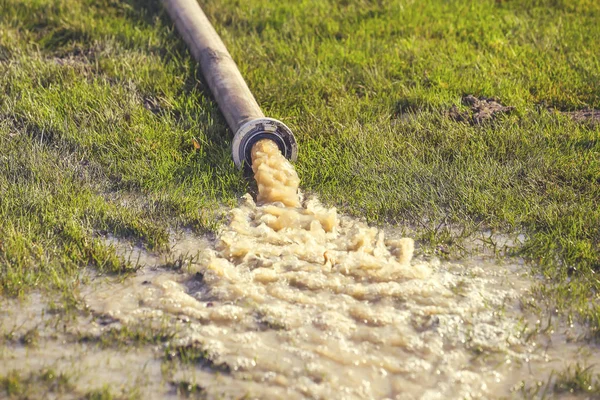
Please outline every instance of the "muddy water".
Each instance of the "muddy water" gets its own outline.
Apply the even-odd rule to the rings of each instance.
[[[252,168],[258,187],[258,201],[265,203],[281,202],[288,207],[298,207],[300,204],[298,194],[298,189],[300,180],[294,168],[285,158],[281,153],[275,142],[268,140],[261,140],[253,146],[251,153],[252,161]]]
[[[130,394],[148,395],[173,392],[172,386],[162,379],[160,359],[155,356],[161,352],[151,347],[130,347],[125,345],[113,348],[98,345],[94,340],[106,327],[91,316],[65,316],[56,308],[58,303],[50,302],[37,292],[23,300],[0,300],[0,351],[0,376],[9,376],[15,373],[25,381],[25,394],[18,395],[18,390],[13,389],[13,396],[7,398],[81,399],[93,392],[108,387],[113,395]],[[68,381],[62,390],[52,390],[53,383],[44,388],[42,381],[50,382],[61,375]],[[0,398],[11,393],[3,385],[0,389]],[[46,376],[40,382],[40,376]]]
[[[384,232],[323,206],[316,198],[305,199],[298,191],[299,180],[293,168],[270,142],[262,142],[253,149],[253,167],[259,191],[256,203],[249,194],[230,214],[230,220],[214,239],[185,236],[174,249],[185,260],[175,269],[161,268],[166,260],[137,249],[120,252],[146,266],[128,279],[100,279],[81,289],[81,296],[94,321],[81,323],[78,329],[98,336],[108,329],[130,327],[168,330],[173,337],[165,343],[126,352],[110,377],[97,378],[94,384],[131,385],[146,399],[174,396],[173,387],[181,382],[201,388],[206,398],[329,399],[423,399],[520,397],[521,386],[551,381],[552,370],[561,370],[576,360],[583,364],[599,363],[598,353],[578,345],[578,327],[553,326],[550,330],[521,312],[520,304],[532,283],[518,263],[499,264],[485,259],[472,259],[462,263],[445,263],[433,258],[413,257],[414,243],[410,238],[386,237]],[[103,360],[114,355],[92,347],[91,354],[74,352],[73,360]],[[22,365],[17,348],[0,357],[15,366]],[[202,351],[189,364],[180,359],[181,349]],[[30,350],[30,358],[45,359],[40,350]]]
[[[87,294],[85,300],[90,307],[125,324],[171,320],[177,334],[171,346],[202,348],[211,368],[185,368],[173,375],[200,385],[209,398],[322,398],[371,399],[382,398],[415,399],[486,398],[512,394],[526,374],[536,374],[536,379],[547,379],[553,367],[560,369],[563,349],[554,354],[526,335],[528,322],[520,312],[518,299],[526,292],[530,282],[519,276],[518,267],[509,268],[481,262],[474,265],[442,263],[436,260],[413,260],[414,243],[410,238],[387,239],[383,232],[354,219],[338,215],[334,208],[326,208],[315,199],[303,199],[298,193],[299,177],[271,141],[262,141],[253,150],[253,168],[258,187],[257,203],[247,194],[240,206],[232,211],[229,224],[223,228],[214,244],[198,250],[198,258],[186,265],[183,272],[162,272],[137,276],[124,284],[103,286]]]

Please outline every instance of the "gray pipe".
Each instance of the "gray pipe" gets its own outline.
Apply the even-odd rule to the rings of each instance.
[[[251,150],[254,143],[261,139],[267,138],[276,142],[284,156],[292,161],[297,159],[297,145],[293,134],[289,128],[279,120],[265,117],[221,39],[198,4],[196,0],[163,0],[164,5],[172,19],[174,24],[188,46],[193,56],[200,65],[202,74],[219,106],[221,111],[234,135],[232,146],[232,154],[235,165],[239,167],[251,165]]]

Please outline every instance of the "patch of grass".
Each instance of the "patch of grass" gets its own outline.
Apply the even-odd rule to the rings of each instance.
[[[590,399],[600,397],[600,375],[594,374],[591,367],[583,367],[578,363],[568,367],[557,373],[553,373],[546,382],[539,381],[534,384],[529,386],[523,381],[513,389],[518,390],[523,399],[547,399],[566,396],[572,396]]]
[[[20,339],[20,342],[24,345],[30,347],[36,347],[39,343],[40,335],[39,331],[37,327],[34,327],[26,332]]]
[[[204,388],[197,384],[195,384],[185,381],[174,381],[170,383],[174,390],[175,394],[179,396],[183,396],[187,398],[196,398],[201,399],[206,398],[206,396]]]
[[[222,363],[216,363],[211,359],[206,351],[199,347],[192,345],[186,346],[167,346],[165,349],[165,359],[168,361],[172,361],[176,360],[185,364],[193,364],[202,367],[210,368],[211,371],[228,374],[231,373],[231,368],[228,364]]]
[[[121,347],[140,346],[158,344],[168,342],[174,335],[171,329],[141,325],[139,326],[118,327],[106,329],[100,335],[82,334],[76,338],[79,342],[90,343],[95,343],[104,348],[115,347]]]
[[[105,386],[100,389],[90,391],[84,394],[81,398],[87,400],[130,400],[139,399],[140,397],[134,389],[131,393],[119,394],[115,394],[109,386]]]
[[[554,391],[559,394],[564,393],[590,395],[594,397],[600,397],[600,384],[598,375],[594,375],[590,367],[586,368],[578,364],[568,368],[559,374],[554,385]]]
[[[63,373],[57,372],[52,369],[44,369],[37,372],[25,376],[15,369],[4,376],[0,376],[0,389],[7,398],[12,399],[19,399],[40,398],[45,397],[51,393],[55,396],[72,392],[73,387],[68,376]]]

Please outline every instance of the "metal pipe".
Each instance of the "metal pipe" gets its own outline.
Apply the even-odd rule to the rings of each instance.
[[[265,117],[221,39],[198,4],[196,0],[163,0],[164,5],[174,24],[188,46],[193,56],[200,65],[202,74],[219,106],[221,111],[234,135],[232,146],[232,154],[235,165],[239,167],[251,165],[251,148],[260,139],[270,139],[276,142],[283,155],[291,161],[295,161],[297,157],[297,144],[291,130],[282,122],[272,118]]]

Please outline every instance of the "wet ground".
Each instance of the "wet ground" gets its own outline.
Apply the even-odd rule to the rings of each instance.
[[[4,301],[0,315],[0,327],[7,342],[0,353],[2,375],[16,369],[27,375],[50,370],[69,375],[76,394],[109,387],[112,393],[132,393],[148,398],[176,397],[183,394],[200,394],[209,398],[404,398],[523,398],[525,393],[550,391],[557,372],[576,362],[585,366],[599,363],[599,353],[583,339],[583,330],[546,315],[542,317],[524,312],[522,302],[533,301],[528,291],[533,281],[521,259],[498,260],[491,257],[470,258],[460,263],[441,262],[435,258],[416,257],[411,264],[431,270],[427,278],[372,282],[359,279],[338,286],[345,273],[330,275],[320,284],[297,272],[280,280],[264,271],[245,282],[210,278],[210,272],[203,267],[202,254],[216,251],[218,239],[185,233],[173,237],[176,245],[168,256],[153,254],[111,239],[124,258],[135,259],[142,268],[129,278],[94,277],[89,285],[81,288],[80,298],[87,311],[75,316],[62,315],[59,307],[36,294],[23,301]]]
[[[258,204],[247,194],[215,238],[187,232],[174,233],[170,253],[152,254],[111,237],[104,238],[122,258],[140,267],[134,274],[116,277],[90,276],[77,292],[80,313],[64,313],[58,300],[51,304],[38,293],[23,302],[3,300],[0,323],[5,344],[0,354],[0,374],[50,375],[68,376],[68,391],[48,390],[45,396],[78,397],[99,390],[151,399],[195,395],[205,398],[316,399],[436,399],[542,398],[552,393],[557,372],[575,364],[582,368],[599,363],[600,351],[585,341],[581,327],[562,321],[546,310],[534,315],[525,304],[536,302],[529,290],[535,282],[523,260],[480,256],[453,263],[415,253],[414,240],[343,215],[298,192],[299,177],[271,141],[262,141],[253,147],[253,169],[259,191]],[[481,240],[506,248],[526,239],[521,235],[514,238],[483,234]]]

